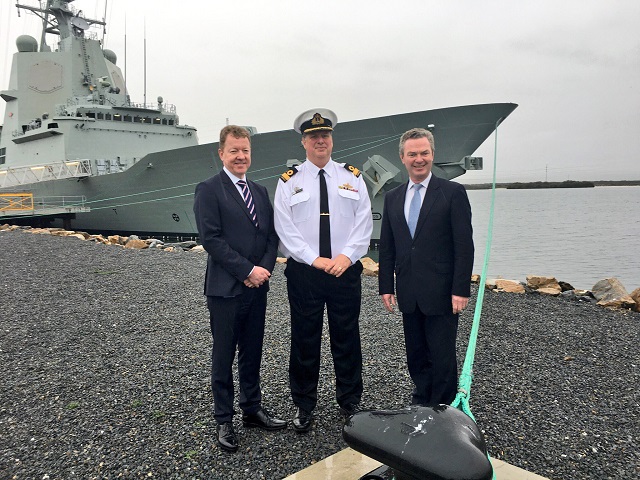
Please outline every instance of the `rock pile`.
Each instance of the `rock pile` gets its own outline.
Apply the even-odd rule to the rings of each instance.
[[[608,278],[597,282],[591,290],[582,290],[576,289],[567,282],[559,281],[554,277],[534,275],[527,275],[525,283],[516,280],[502,279],[488,279],[485,283],[485,288],[496,293],[503,292],[521,294],[530,293],[554,296],[562,296],[571,300],[591,302],[606,308],[621,309],[627,309],[640,312],[640,287],[629,293],[617,278]],[[40,228],[24,227],[6,224],[0,226],[0,231],[6,230],[10,231],[21,230],[29,233],[68,237],[131,249],[157,249],[169,252],[181,251],[204,252],[204,248],[195,241],[186,241],[174,243],[167,243],[156,238],[142,239],[135,235],[128,236],[112,235],[105,237],[101,235],[91,235],[85,232],[68,231],[60,228]],[[363,274],[367,276],[378,276],[379,265],[368,256],[361,260],[363,264]],[[479,284],[481,276],[473,273],[470,280],[472,283]],[[286,259],[279,257],[277,263],[286,263]]]

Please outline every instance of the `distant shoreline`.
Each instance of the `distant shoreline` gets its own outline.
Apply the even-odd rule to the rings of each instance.
[[[640,186],[640,180],[599,181],[578,181],[569,180],[561,182],[544,182],[540,181],[534,182],[510,182],[496,183],[496,188],[515,189],[536,189],[559,188],[592,188],[598,186]],[[492,189],[492,183],[483,183],[481,184],[462,184],[468,190],[473,190]]]

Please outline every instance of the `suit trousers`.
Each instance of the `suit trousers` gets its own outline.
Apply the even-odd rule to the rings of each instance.
[[[403,323],[408,369],[415,386],[412,397],[412,404],[431,406],[442,404],[450,404],[455,398],[457,391],[457,372],[456,341],[458,325],[458,315],[453,313],[442,315],[424,315],[416,305],[416,311],[409,313],[403,313]]]
[[[266,303],[268,287],[264,286],[253,289],[243,286],[243,293],[234,297],[225,297],[207,296],[207,303],[210,314],[210,326],[213,339],[212,357],[211,383],[214,402],[214,417],[218,424],[232,421],[234,410],[234,391],[232,367],[237,349],[238,353],[239,397],[239,405],[243,412],[250,414],[255,413],[261,405],[260,371],[265,323]]]
[[[291,313],[291,343],[289,375],[292,398],[295,405],[308,411],[312,411],[317,403],[324,310],[326,304],[330,339],[330,347],[333,359],[336,378],[336,400],[340,406],[359,403],[363,391],[362,372],[362,358],[359,328],[359,317],[361,305],[361,280],[362,264],[358,261],[344,272],[340,277],[335,277],[315,268],[289,258],[285,272]]]

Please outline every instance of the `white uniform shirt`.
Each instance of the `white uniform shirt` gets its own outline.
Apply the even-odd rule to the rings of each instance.
[[[310,265],[319,255],[320,182],[318,177],[320,169],[308,160],[296,168],[297,172],[286,182],[279,179],[274,200],[274,225],[280,239],[279,249],[288,258]],[[330,160],[324,168],[328,195],[330,216],[331,250],[334,259],[340,254],[344,254],[354,263],[368,251],[373,228],[371,206],[365,182],[362,176],[357,177],[343,165]]]

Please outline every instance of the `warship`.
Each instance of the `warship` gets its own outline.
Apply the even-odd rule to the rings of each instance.
[[[0,91],[0,96],[6,102],[4,120],[0,130],[0,221],[45,226],[59,226],[78,231],[180,237],[197,237],[197,229],[192,208],[195,185],[221,170],[222,165],[217,156],[218,143],[199,144],[196,127],[181,123],[174,106],[165,103],[160,96],[154,104],[132,102],[115,53],[105,48],[94,30],[106,26],[105,21],[87,18],[71,4],[73,0],[47,0],[36,7],[17,3],[18,10],[28,10],[43,19],[40,43],[29,35],[18,36],[13,58],[8,89]],[[478,147],[518,105],[511,103],[491,103],[438,109],[341,122],[335,127],[333,160],[350,163],[360,170],[366,181],[371,199],[374,224],[373,245],[379,237],[384,193],[407,180],[407,172],[399,160],[398,143],[400,135],[410,128],[423,127],[432,131],[437,141],[433,173],[449,180],[470,170],[482,169],[482,158],[472,156]],[[299,135],[292,130],[260,133],[250,126],[253,164],[250,173],[251,179],[265,185],[272,198],[280,175],[290,167],[300,164],[305,158]]]

